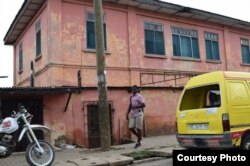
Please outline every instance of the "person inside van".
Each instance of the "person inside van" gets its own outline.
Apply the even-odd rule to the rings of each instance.
[[[210,106],[213,107],[217,107],[221,105],[220,100],[220,95],[217,95],[217,94],[210,91],[209,94],[209,98]]]

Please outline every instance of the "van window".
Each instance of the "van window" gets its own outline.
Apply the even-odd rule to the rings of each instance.
[[[242,82],[229,82],[229,90],[230,94],[229,95],[232,106],[245,106],[250,105],[249,98],[245,84]]]
[[[213,85],[210,85],[194,88],[186,90],[181,101],[180,106],[180,111],[193,109],[197,109],[213,107],[220,107],[221,103],[220,91],[218,83]]]

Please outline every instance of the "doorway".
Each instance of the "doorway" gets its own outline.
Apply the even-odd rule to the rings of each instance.
[[[98,103],[87,104],[87,113],[88,131],[88,136],[89,148],[96,148],[100,147],[100,135],[99,120]],[[110,127],[111,143],[113,146],[113,119],[114,109],[112,109],[112,104],[109,104],[109,109],[110,123]]]

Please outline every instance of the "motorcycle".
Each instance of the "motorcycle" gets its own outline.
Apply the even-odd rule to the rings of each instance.
[[[50,131],[48,127],[41,125],[31,125],[30,123],[32,119],[33,115],[32,115],[26,110],[24,106],[19,106],[18,112],[13,111],[11,116],[6,118],[2,120],[0,120],[0,158],[5,158],[10,156],[14,150],[17,144],[18,143],[23,139],[25,135],[27,136],[29,143],[29,144],[26,149],[25,155],[27,161],[30,166],[47,166],[52,165],[53,162],[55,157],[55,153],[54,150],[50,144],[44,141],[40,140],[39,141],[33,131],[35,130],[39,130],[45,132]]]

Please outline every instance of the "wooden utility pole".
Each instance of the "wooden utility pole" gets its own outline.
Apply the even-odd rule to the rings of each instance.
[[[98,106],[99,116],[99,121],[101,148],[104,152],[105,151],[109,150],[111,145],[110,126],[110,120],[108,103],[107,94],[106,77],[105,66],[104,47],[104,43],[103,22],[103,15],[102,4],[102,0],[94,0],[93,3],[94,3],[95,17],[95,39],[97,59],[97,76],[98,82],[99,102]]]

